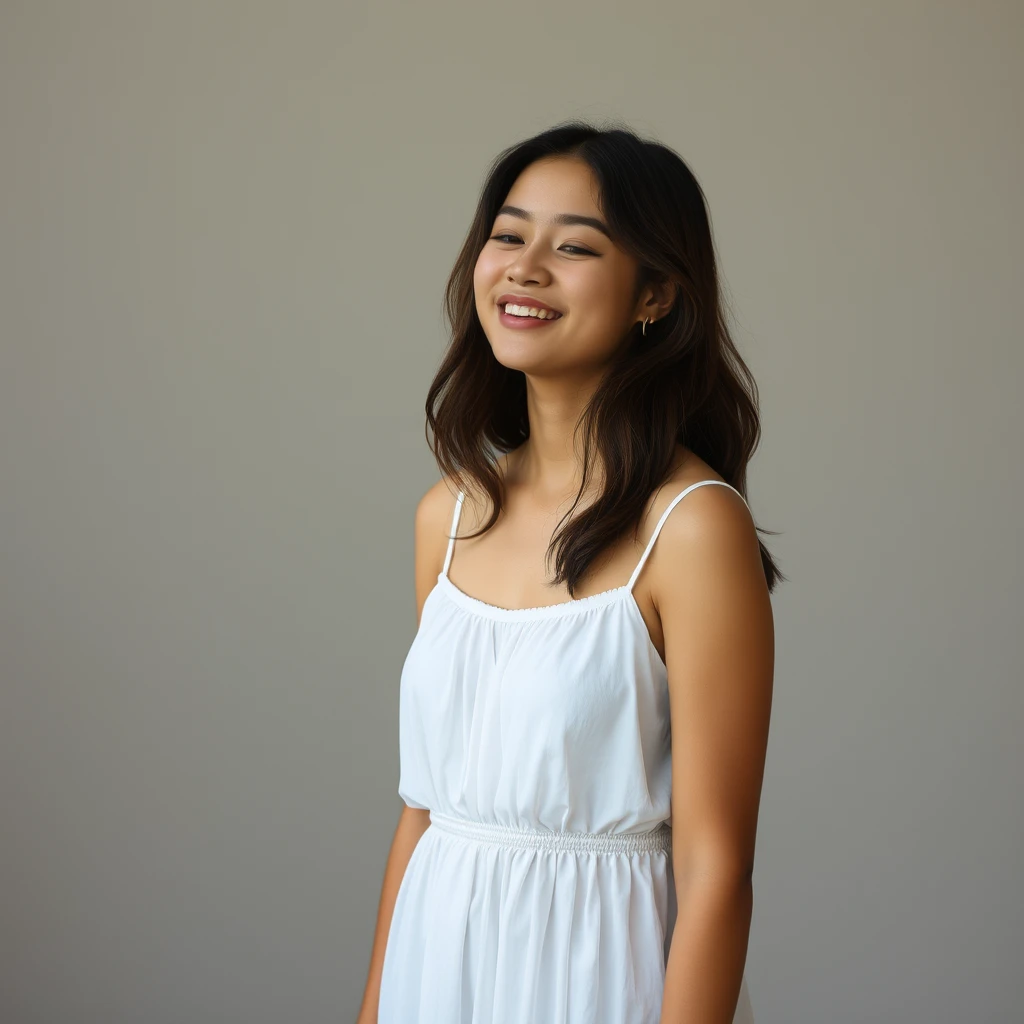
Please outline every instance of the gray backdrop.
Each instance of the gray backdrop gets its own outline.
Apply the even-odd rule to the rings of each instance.
[[[764,442],[750,470],[750,503],[790,581],[776,593],[776,695],[761,814],[748,974],[758,1024],[1024,1021],[1019,972],[1024,939],[1022,772],[1021,521],[1022,8],[1013,2],[537,3],[4,2],[0,6],[0,674],[0,1017],[6,1022],[351,1022],[361,998],[386,852],[398,814],[397,702],[399,671],[415,627],[412,513],[438,473],[423,439],[423,398],[445,342],[439,300],[488,163],[501,147],[566,117],[619,117],[677,148],[708,193],[738,343],[762,390]]]

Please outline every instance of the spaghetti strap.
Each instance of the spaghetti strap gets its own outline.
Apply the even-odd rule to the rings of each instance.
[[[460,490],[456,502],[453,515],[448,546],[446,556],[441,575],[447,577],[449,567],[452,556],[456,531],[460,515],[464,497],[464,492]]]
[[[672,500],[661,516],[645,549],[641,558],[627,584],[627,590],[631,591],[647,559],[664,524],[672,510],[685,495],[695,488],[705,485],[714,484],[728,487],[736,493],[746,502],[742,495],[735,487],[723,481],[709,479],[696,482],[688,486]]]

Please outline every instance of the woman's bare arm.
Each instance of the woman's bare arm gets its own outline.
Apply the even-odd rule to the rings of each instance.
[[[386,862],[367,978],[357,1024],[376,1024],[382,971],[385,951],[397,895],[409,861],[419,840],[430,824],[429,811],[405,805],[401,811]],[[417,604],[417,627],[420,621],[425,600],[435,583],[442,566],[454,504],[454,494],[442,479],[428,491],[418,503],[415,521],[415,581]]]
[[[397,894],[410,858],[421,836],[429,825],[429,811],[405,806],[401,812],[386,863],[367,980],[357,1024],[376,1024],[384,955]]]
[[[739,497],[722,487],[703,487],[694,492],[666,523],[654,575],[654,591],[665,637],[671,708],[673,860],[678,910],[666,970],[660,1024],[731,1024],[740,994],[753,907],[752,879],[758,811],[768,737],[774,662],[774,635],[772,611],[753,522]]]

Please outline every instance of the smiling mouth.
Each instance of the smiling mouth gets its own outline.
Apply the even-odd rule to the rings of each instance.
[[[563,314],[545,307],[530,306],[511,303],[499,303],[498,308],[503,315],[523,320],[532,319],[551,321],[561,318]]]

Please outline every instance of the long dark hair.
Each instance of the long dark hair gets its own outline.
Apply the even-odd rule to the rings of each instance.
[[[685,445],[745,496],[746,467],[760,439],[757,385],[730,337],[721,299],[710,223],[703,191],[685,162],[671,149],[618,125],[603,129],[575,119],[558,125],[502,151],[490,166],[472,223],[444,290],[444,312],[453,337],[427,393],[427,438],[441,471],[468,491],[474,481],[489,496],[492,512],[475,537],[493,527],[503,506],[504,484],[494,457],[517,448],[530,436],[524,373],[507,368],[496,360],[475,309],[474,268],[500,208],[521,171],[538,159],[556,155],[576,158],[588,164],[598,184],[601,210],[617,244],[640,262],[635,297],[649,281],[668,279],[676,285],[673,308],[641,334],[637,323],[612,360],[577,425],[584,439],[582,481],[568,519],[584,494],[596,447],[605,474],[601,496],[554,535],[547,553],[555,548],[555,584],[564,581],[572,597],[594,559],[629,529],[636,535],[651,493],[668,479],[679,444]],[[763,543],[758,541],[769,592],[783,576]]]

